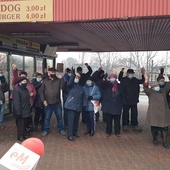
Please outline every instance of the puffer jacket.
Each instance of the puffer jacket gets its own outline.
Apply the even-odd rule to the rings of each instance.
[[[94,110],[94,106],[92,102],[88,100],[88,96],[92,96],[92,100],[97,100],[99,101],[101,97],[101,93],[99,89],[95,84],[94,81],[91,86],[88,86],[86,85],[83,87],[85,92],[84,104],[82,105],[86,106],[86,111],[92,111]]]
[[[65,108],[70,110],[79,111],[81,112],[83,107],[83,105],[84,91],[83,87],[78,84],[74,83],[74,80],[75,76],[76,75],[72,74],[68,83],[67,82],[68,92],[68,96],[64,106]]]

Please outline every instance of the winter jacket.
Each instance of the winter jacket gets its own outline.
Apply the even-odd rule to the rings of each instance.
[[[86,85],[83,87],[85,92],[84,104],[82,105],[86,106],[86,111],[92,111],[94,110],[94,106],[92,102],[90,102],[92,101],[87,99],[89,98],[87,97],[92,96],[92,100],[96,100],[99,101],[101,97],[101,93],[99,89],[94,83],[94,81],[91,86],[88,86]]]
[[[170,84],[168,84],[163,88],[160,93],[155,91],[154,90],[149,88],[145,86],[144,87],[144,91],[148,97],[149,99],[149,104],[147,113],[147,117],[146,120],[149,125],[152,126],[162,127],[166,127],[170,125],[170,111],[166,97],[167,92],[170,90]]]
[[[92,73],[93,72],[91,67],[89,66],[87,67],[88,71],[87,73],[82,73],[81,76],[79,83],[79,85],[84,86],[87,80],[90,76]]]
[[[102,83],[101,87],[103,92],[102,105],[102,111],[106,113],[108,113],[114,115],[121,115],[122,111],[122,106],[123,102],[122,93],[120,89],[120,84],[116,85],[119,87],[117,87],[117,91],[115,92],[112,91],[112,89],[113,85],[108,81],[106,81]]]
[[[40,97],[41,89],[40,88],[42,83],[41,82],[37,82],[36,78],[33,82],[33,84],[37,92],[37,94],[34,100],[34,107],[38,107],[43,108],[43,104]]]
[[[34,88],[33,84],[28,81],[27,86],[27,90],[28,88],[29,93],[33,93],[33,94],[32,98],[30,95],[30,102],[32,107],[33,105],[33,103],[37,93],[35,88]],[[18,78],[18,69],[14,70],[15,69],[12,70],[13,76],[12,78],[13,88],[17,87],[18,82],[17,84]],[[11,99],[13,99],[13,96],[10,96]]]
[[[68,91],[68,95],[64,106],[65,108],[70,110],[79,111],[81,112],[83,107],[83,103],[84,93],[83,87],[78,84],[74,83],[75,76],[76,75],[72,74],[68,83],[67,82]]]
[[[41,86],[41,91],[40,95],[41,99],[42,102],[46,101],[49,104],[56,104],[61,103],[60,94],[61,88],[63,91],[64,87],[64,78],[60,79],[56,77],[54,80],[53,80],[49,78],[44,79]]]
[[[138,79],[135,77],[134,77],[131,79],[130,79],[126,76],[127,77],[123,77],[123,72],[121,71],[119,75],[120,86],[121,88],[123,100],[123,105],[134,105],[138,103],[139,101],[139,97],[140,89],[139,84],[143,84],[145,80],[144,76],[142,74],[142,79]]]
[[[27,88],[24,89],[22,88],[18,85],[14,88],[13,93],[13,103],[14,115],[17,117],[24,118],[29,117],[31,116],[30,107],[31,107],[30,100],[30,96],[29,92]]]

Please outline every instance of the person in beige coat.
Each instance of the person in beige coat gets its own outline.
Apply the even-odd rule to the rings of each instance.
[[[167,143],[167,139],[168,125],[170,125],[170,111],[166,97],[166,95],[170,89],[170,84],[168,83],[162,90],[160,87],[159,82],[154,82],[151,84],[151,88],[148,88],[148,83],[144,83],[144,91],[148,97],[149,99],[149,104],[147,114],[147,122],[151,127],[151,131],[153,138],[153,143],[155,146],[158,145],[157,137],[158,133],[158,131],[162,131],[163,136],[163,140],[162,142],[163,146],[167,149],[169,149],[169,147]]]

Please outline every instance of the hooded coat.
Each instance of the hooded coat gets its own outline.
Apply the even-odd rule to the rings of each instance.
[[[164,127],[168,127],[166,126],[170,125],[170,111],[167,100],[166,95],[169,92],[170,88],[170,84],[168,83],[163,90],[162,88],[160,93],[155,91],[154,90],[149,88],[145,86],[144,87],[144,91],[148,97],[149,99],[149,104],[147,114],[146,120],[149,125],[151,126]]]

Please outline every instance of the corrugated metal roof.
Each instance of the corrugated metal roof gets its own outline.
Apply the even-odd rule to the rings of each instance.
[[[99,51],[107,51],[105,52],[114,51],[147,51],[151,50],[155,51],[164,50],[170,50],[170,18],[165,18],[161,19],[157,18],[158,19],[140,19],[121,21],[105,21],[91,22],[59,23],[22,23],[18,24],[14,23],[8,24],[1,24],[1,33],[10,35],[10,33],[15,32],[19,32],[26,33],[30,32],[37,33],[44,33],[48,32],[52,36],[47,38],[30,38],[29,40],[43,44],[58,43],[66,43],[71,42],[78,43],[80,47],[75,47],[70,49],[75,51],[80,50],[81,52],[84,48],[86,50]],[[64,48],[59,47],[58,51],[67,51],[70,47]]]
[[[132,17],[155,16],[170,15],[170,0],[54,0],[54,21],[73,21],[88,20],[109,19],[121,18]]]

